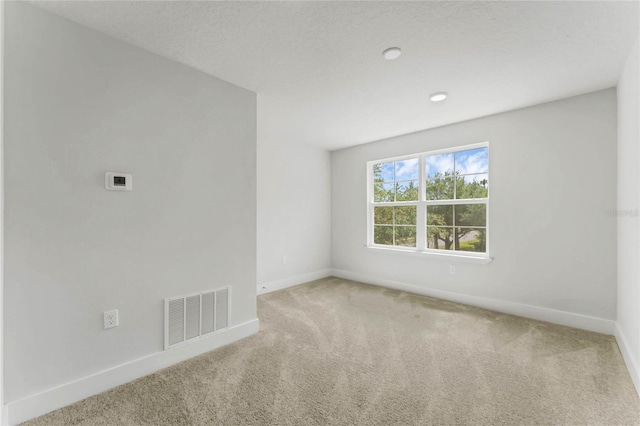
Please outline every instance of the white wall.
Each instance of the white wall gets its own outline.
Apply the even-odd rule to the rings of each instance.
[[[563,100],[332,152],[332,263],[337,275],[382,284],[389,284],[423,293],[597,330],[613,332],[613,321],[616,317],[616,220],[604,214],[616,206],[616,94],[614,88]],[[406,255],[366,249],[366,161],[474,143],[490,141],[490,243],[493,262],[483,265],[444,261],[417,255]],[[458,264],[456,274],[449,274],[448,264]]]
[[[261,292],[270,291],[330,275],[330,199],[330,153],[323,149],[298,143],[293,140],[283,140],[275,137],[271,128],[269,96],[258,95],[258,180],[257,265],[258,287]]]
[[[232,326],[256,319],[256,97],[253,93],[54,16],[27,3],[6,3],[5,112],[5,401],[10,403],[30,395],[163,350],[163,298],[228,285],[232,286]],[[105,171],[132,172],[134,184],[133,192],[111,192],[104,189]],[[102,311],[119,308],[120,327],[102,331]]]
[[[622,216],[617,219],[618,252],[617,321],[617,338],[637,389],[640,393],[640,236],[639,217],[635,214],[630,216]],[[640,112],[639,104],[640,92],[639,43],[638,39],[630,53],[618,85],[618,186],[617,190],[618,208],[622,213],[629,210],[637,212],[640,207]]]
[[[5,25],[4,14],[4,2],[0,2],[0,424],[4,426],[7,422],[6,417],[6,411],[4,408],[4,372],[3,374],[4,356],[4,323],[3,325],[4,313],[3,307],[4,301],[4,248],[3,250],[4,242],[4,161],[3,157],[4,145],[4,125],[3,121],[4,115],[4,32]]]

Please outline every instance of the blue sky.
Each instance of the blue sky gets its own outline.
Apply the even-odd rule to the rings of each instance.
[[[425,169],[428,177],[436,175],[440,173],[448,172],[452,173],[455,169],[459,174],[468,175],[466,174],[488,173],[488,148],[484,147],[452,153],[448,153],[429,156],[425,158]],[[382,171],[382,177],[384,181],[389,182],[397,181],[411,180],[418,179],[418,174],[419,170],[417,158],[392,162],[380,163]],[[480,179],[487,178],[486,174],[485,176],[480,176],[470,177],[464,180],[476,178]]]
[[[410,180],[414,180],[418,179],[418,174],[419,170],[418,163],[418,158],[410,159],[393,162],[383,163],[381,164],[382,172],[382,177],[384,181],[394,182],[394,175],[396,181]]]

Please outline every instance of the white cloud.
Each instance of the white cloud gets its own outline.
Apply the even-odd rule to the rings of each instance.
[[[392,162],[388,162],[386,163],[379,163],[381,174],[382,179],[385,181],[393,181],[394,177],[394,163]]]
[[[400,180],[417,179],[418,177],[418,158],[414,158],[396,162],[396,181]]]
[[[461,174],[484,173],[488,172],[488,157],[486,148],[474,153],[468,156],[461,156],[463,160],[456,163],[456,170]]]
[[[439,173],[442,173],[446,171],[452,172],[454,165],[454,157],[453,152],[449,154],[443,154],[430,156],[426,157],[426,168],[427,176],[434,176]]]

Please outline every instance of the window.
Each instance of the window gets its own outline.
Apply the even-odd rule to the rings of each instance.
[[[369,232],[368,245],[374,247],[393,247],[416,251],[486,257],[488,252],[488,237],[489,159],[488,144],[484,143],[440,151],[422,153],[404,157],[368,162],[369,186],[368,196]]]

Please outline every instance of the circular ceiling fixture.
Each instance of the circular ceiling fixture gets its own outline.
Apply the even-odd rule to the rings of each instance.
[[[439,102],[444,101],[447,97],[448,96],[447,92],[438,92],[431,94],[429,97],[432,102]]]
[[[384,58],[388,60],[392,60],[398,58],[401,54],[401,49],[398,47],[392,47],[385,49],[382,54]]]

